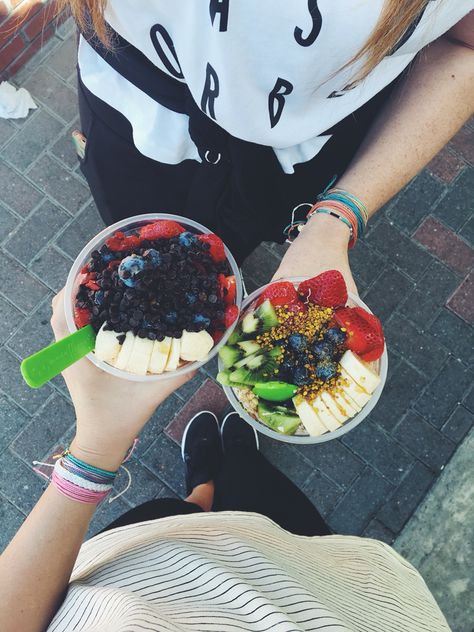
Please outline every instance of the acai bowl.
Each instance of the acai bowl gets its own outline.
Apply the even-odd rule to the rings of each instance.
[[[242,283],[238,267],[231,253],[219,237],[202,225],[192,220],[172,214],[152,213],[130,217],[105,228],[86,245],[76,259],[68,275],[65,292],[65,308],[67,325],[71,333],[90,323],[97,333],[95,350],[86,357],[101,369],[120,378],[136,381],[157,381],[195,370],[215,356],[230,336],[236,324],[242,299]]]
[[[237,326],[220,351],[218,380],[222,385],[230,402],[241,417],[258,431],[280,441],[299,444],[321,443],[340,437],[361,423],[374,408],[382,392],[386,379],[388,363],[383,331],[379,320],[359,297],[348,293],[342,275],[335,269],[310,279],[300,278],[282,279],[258,289],[245,299]]]

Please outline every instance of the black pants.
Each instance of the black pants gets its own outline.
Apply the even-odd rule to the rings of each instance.
[[[220,235],[228,246],[239,264],[248,256],[261,241],[284,242],[284,228],[290,223],[292,210],[300,203],[313,202],[335,175],[341,175],[354,155],[378,112],[390,96],[395,81],[358,110],[325,133],[333,135],[318,155],[307,163],[296,165],[294,174],[284,174],[272,148],[240,140],[224,132],[221,137],[219,149],[222,159],[216,164],[187,160],[177,165],[163,164],[142,155],[134,146],[131,125],[124,116],[91,93],[82,83],[79,76],[79,102],[82,130],[87,139],[86,151],[81,167],[103,220],[107,225],[138,213],[155,212],[175,213],[194,219]],[[200,155],[206,155],[206,146],[204,139],[198,148]]]
[[[243,511],[259,513],[268,517],[288,531],[298,535],[312,536],[319,535],[329,535],[331,531],[309,499],[283,474],[265,459],[261,453],[256,452],[251,455],[235,451],[226,455],[220,472],[215,481],[215,491],[213,511]],[[149,501],[127,512],[109,525],[102,531],[147,520],[152,520],[169,516],[203,512],[198,505],[178,499],[165,499]]]

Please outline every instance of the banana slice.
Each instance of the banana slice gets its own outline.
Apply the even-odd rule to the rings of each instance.
[[[344,369],[341,369],[341,376],[344,381],[343,391],[347,395],[361,408],[366,405],[371,398],[371,394],[367,393]]]
[[[128,331],[117,358],[115,362],[115,368],[122,370],[126,370],[127,365],[129,361],[132,351],[135,337],[133,333]]]
[[[173,371],[177,369],[179,363],[181,344],[181,338],[172,338],[171,347],[168,359],[165,367],[165,371]]]
[[[323,391],[320,394],[321,401],[323,402],[329,411],[336,420],[339,426],[343,424],[347,420],[347,416],[343,415],[334,401],[329,392]]]
[[[344,393],[341,391],[334,391],[331,395],[336,405],[339,409],[342,415],[346,416],[346,418],[350,418],[356,415],[361,409],[361,408]]]
[[[182,333],[180,355],[181,359],[188,361],[200,361],[206,358],[209,352],[214,345],[213,339],[207,331],[203,330],[199,332],[189,332],[185,329]]]
[[[155,374],[160,374],[164,372],[169,355],[171,347],[172,341],[171,337],[165,337],[163,341],[154,341],[153,348],[148,369],[149,372]]]
[[[293,399],[296,411],[301,421],[308,433],[313,436],[319,436],[327,432],[327,428],[322,422],[313,407],[301,396],[295,396]]]
[[[139,336],[135,336],[132,350],[127,363],[126,369],[128,372],[140,375],[146,375],[153,349],[154,342],[146,338],[140,338]]]
[[[97,359],[108,363],[114,365],[121,349],[121,345],[118,340],[118,336],[123,335],[112,330],[104,330],[106,323],[104,323],[97,334],[95,346],[95,354]]]
[[[372,370],[368,364],[352,352],[349,350],[345,352],[340,361],[341,366],[352,378],[360,386],[368,393],[373,393],[381,380],[380,376]]]

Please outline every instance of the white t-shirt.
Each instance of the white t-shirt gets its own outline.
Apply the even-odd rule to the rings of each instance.
[[[203,0],[108,0],[105,16],[110,26],[163,72],[188,86],[193,98],[203,111],[225,130],[237,138],[273,147],[285,173],[292,173],[294,164],[308,161],[316,155],[330,138],[325,132],[365,103],[399,75],[421,49],[447,31],[474,8],[474,0],[430,0],[416,28],[407,33],[394,53],[388,56],[358,85],[351,87],[351,81],[364,61],[349,68],[341,69],[363,46],[379,19],[385,0]],[[189,136],[187,116],[167,109],[114,70],[82,37],[79,52],[79,64],[82,81],[91,92],[124,115],[131,122],[135,146],[144,155],[161,162],[176,164],[185,159],[200,159],[197,149]]]

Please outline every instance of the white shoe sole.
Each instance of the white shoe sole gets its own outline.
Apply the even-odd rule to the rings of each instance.
[[[219,432],[219,425],[217,417],[213,412],[206,410],[202,410],[195,414],[191,419],[186,426],[182,437],[181,444],[181,455],[184,462],[184,447],[188,430],[195,418],[204,413],[210,414],[214,419],[216,423]]]
[[[220,431],[221,435],[221,439],[224,429],[224,427],[228,418],[233,415],[238,415],[236,416],[240,417],[237,412],[233,411],[233,412],[228,413],[225,417],[222,423]],[[257,449],[258,451],[259,449],[259,442],[258,435],[257,431],[253,427],[248,424],[247,424],[253,431],[254,432]],[[242,419],[243,423],[248,423],[243,420]]]

